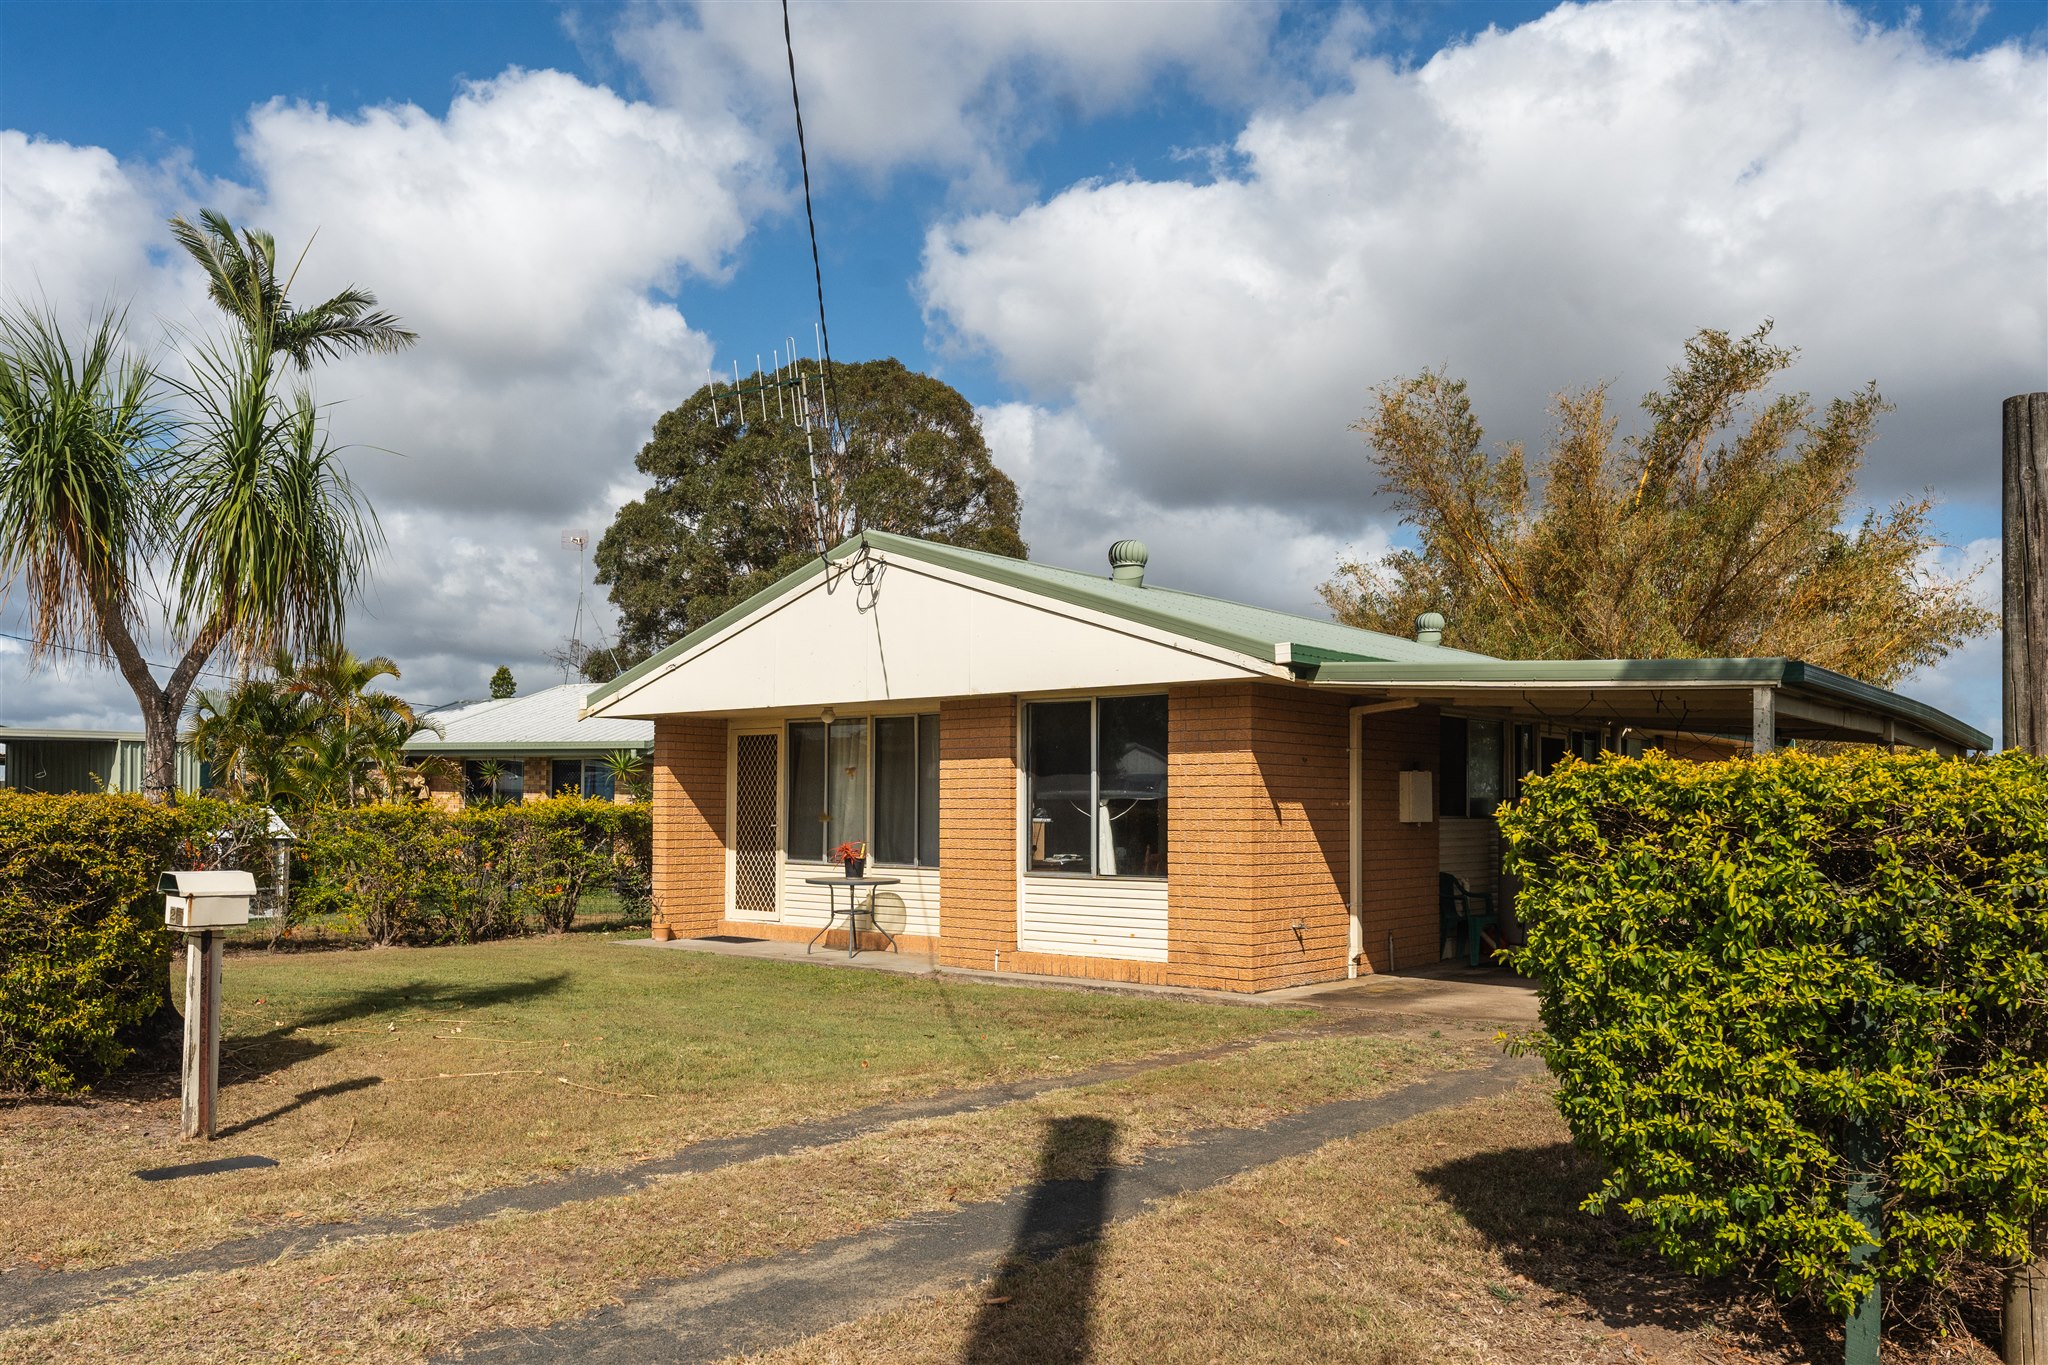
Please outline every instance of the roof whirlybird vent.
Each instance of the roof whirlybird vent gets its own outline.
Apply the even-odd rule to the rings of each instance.
[[[1144,583],[1144,570],[1148,560],[1148,551],[1143,543],[1132,538],[1115,542],[1109,549],[1112,581],[1134,587],[1142,587]]]

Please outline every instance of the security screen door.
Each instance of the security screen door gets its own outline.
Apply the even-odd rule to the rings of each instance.
[[[778,783],[780,768],[780,736],[777,732],[736,735],[733,828],[733,906],[735,915],[752,919],[777,919]]]

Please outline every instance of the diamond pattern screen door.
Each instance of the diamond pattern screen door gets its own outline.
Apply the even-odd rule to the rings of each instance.
[[[734,822],[734,912],[753,919],[774,919],[777,915],[777,831],[779,756],[779,734],[773,733],[736,735]]]

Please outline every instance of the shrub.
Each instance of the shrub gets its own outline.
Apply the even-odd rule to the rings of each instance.
[[[1543,1031],[1536,1042],[1559,1081],[1559,1105],[1575,1137],[1613,1167],[1586,1207],[1621,1210],[1679,1267],[1701,1274],[1744,1268],[1843,1312],[1874,1282],[1940,1285],[1969,1257],[2013,1265],[2030,1257],[2029,1225],[2048,1208],[2048,762],[2013,754],[1971,761],[1857,751],[1832,758],[1795,753],[1703,766],[1662,757],[1565,765],[1500,816],[1528,943],[1508,960],[1539,983]],[[1883,1197],[1883,1228],[1875,1254],[1844,1205],[1856,1153]]]
[[[572,925],[583,893],[593,882],[610,881],[629,896],[634,885],[644,885],[651,848],[651,820],[645,808],[566,796],[533,802],[470,808],[453,813],[422,805],[384,804],[315,813],[304,820],[297,852],[308,886],[298,902],[307,913],[339,913],[352,928],[376,944],[474,942],[531,932],[564,932]]]
[[[0,793],[0,1089],[77,1090],[128,1058],[135,1029],[168,1005],[168,965],[177,937],[165,929],[155,889],[159,873],[168,867],[204,865],[204,852],[221,830],[246,825],[257,817],[247,809],[204,800],[163,808],[133,796]]]

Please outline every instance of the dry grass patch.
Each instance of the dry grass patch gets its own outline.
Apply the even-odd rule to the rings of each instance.
[[[752,1365],[913,1365],[918,1362],[1017,1365],[1083,1357],[1103,1363],[1206,1362],[1518,1365],[1778,1365],[1840,1358],[1834,1324],[1778,1308],[1761,1293],[1688,1280],[1624,1249],[1618,1224],[1578,1214],[1576,1204],[1594,1184],[1593,1167],[1570,1147],[1544,1084],[1502,1097],[1432,1114],[1274,1165],[1110,1228],[1101,1241],[1003,1276],[991,1285],[953,1289],[918,1304],[842,1326],[779,1351],[744,1358]],[[1996,1365],[1996,1355],[1977,1339],[1915,1337],[1894,1329],[1885,1344],[1890,1365]]]
[[[853,1142],[667,1181],[636,1194],[441,1231],[370,1240],[267,1266],[177,1281],[36,1330],[0,1335],[0,1350],[24,1358],[113,1359],[140,1354],[172,1359],[309,1358],[330,1355],[366,1360],[413,1359],[494,1329],[539,1327],[601,1307],[649,1278],[688,1275],[738,1259],[790,1251],[915,1213],[997,1198],[1040,1173],[1046,1124],[1062,1117],[1114,1114],[1118,1136],[1113,1158],[1125,1162],[1206,1126],[1252,1123],[1329,1100],[1380,1093],[1437,1070],[1483,1064],[1495,1055],[1485,1034],[1448,1030],[1438,1037],[1313,1038],[1271,1043],[1226,1058],[1166,1068],[1123,1082],[1064,1091],[999,1108],[901,1125]],[[191,1327],[209,1324],[197,1355]]]
[[[281,1166],[193,1182],[139,1183],[134,1170],[195,1159],[196,1148],[177,1142],[176,1074],[141,1075],[86,1101],[18,1104],[0,1111],[0,1180],[9,1192],[0,1227],[0,1265],[89,1266],[194,1246],[277,1225],[416,1208],[578,1167],[618,1165],[704,1139],[844,1112],[876,1102],[1243,1038],[1299,1022],[1307,1012],[981,984],[626,948],[592,936],[450,948],[233,956],[227,964],[221,1136],[204,1155],[266,1154]]]

